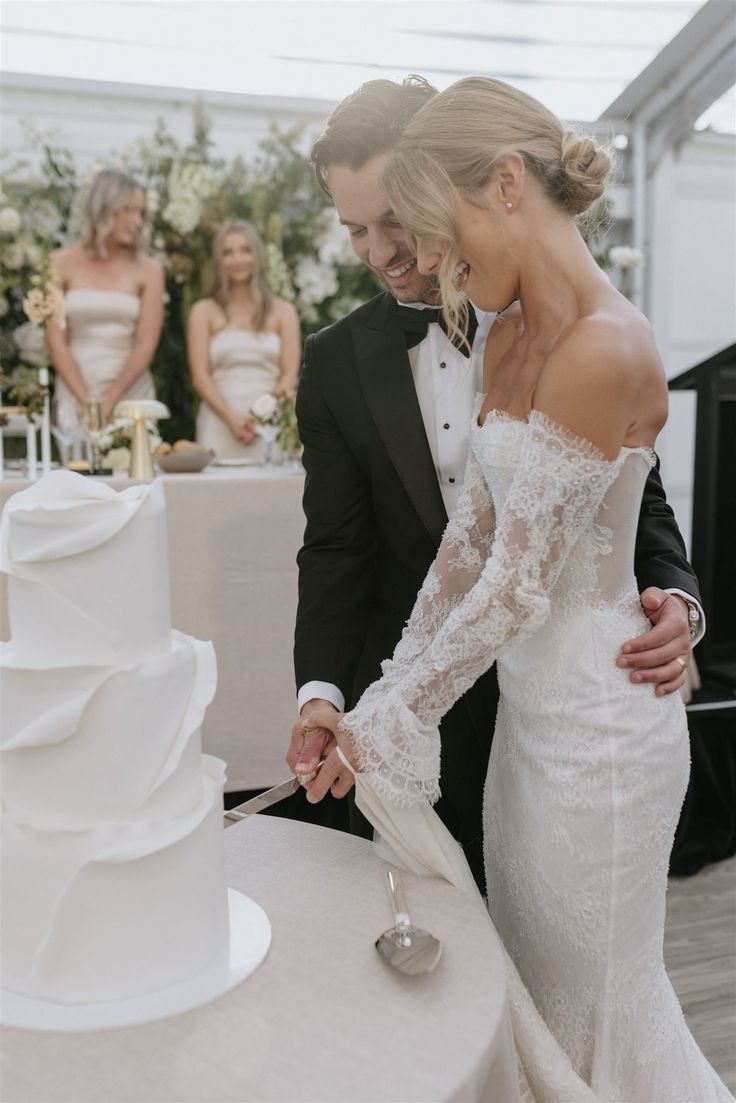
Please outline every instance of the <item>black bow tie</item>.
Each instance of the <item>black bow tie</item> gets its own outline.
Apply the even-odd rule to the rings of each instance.
[[[419,309],[403,306],[396,300],[392,299],[390,307],[391,313],[397,320],[404,334],[408,350],[413,347],[426,337],[430,323],[438,323],[446,334],[447,328],[441,309],[430,307]],[[464,356],[469,357],[470,351],[468,345],[472,347],[478,324],[476,315],[472,305],[469,301],[467,305],[468,311],[467,326],[464,333],[468,344],[458,339],[452,343]]]

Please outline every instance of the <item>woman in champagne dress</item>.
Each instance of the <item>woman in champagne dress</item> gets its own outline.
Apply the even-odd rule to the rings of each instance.
[[[416,242],[418,270],[437,276],[451,332],[456,332],[466,295],[483,310],[503,312],[488,341],[486,390],[477,400],[462,496],[393,657],[350,713],[313,712],[302,726],[332,732],[339,741],[307,788],[313,801],[334,787],[343,794],[345,769],[357,770],[357,803],[399,853],[438,871],[446,854],[456,884],[462,883],[462,853],[429,807],[439,796],[439,719],[495,661],[501,696],[485,787],[484,838],[489,913],[508,954],[507,983],[525,1099],[613,1103],[711,1103],[732,1098],[693,1040],[664,968],[663,942],[668,861],[689,772],[689,743],[683,700],[631,682],[617,661],[619,642],[647,628],[634,576],[634,544],[643,486],[667,412],[667,386],[648,323],[598,269],[573,220],[603,193],[610,158],[592,139],[569,131],[537,101],[500,81],[470,77],[431,99],[412,119],[389,161],[384,183],[394,214]]]
[[[274,294],[267,281],[265,251],[255,228],[245,221],[231,221],[221,228],[215,239],[213,253],[214,279],[210,296],[195,303],[189,315],[187,337],[189,361],[193,385],[201,399],[196,425],[196,441],[220,458],[259,462],[262,450],[251,411],[254,402],[263,394],[285,395],[295,391],[300,361],[300,334],[298,318],[293,306]]]
[[[52,253],[52,260],[65,295],[66,328],[51,324],[47,328],[48,347],[56,375],[55,392],[56,422],[61,430],[74,435],[80,426],[80,412],[87,401],[100,401],[106,421],[118,402],[127,398],[155,398],[150,366],[160,336],[163,320],[164,275],[160,263],[145,254],[148,220],[145,191],[133,178],[114,170],[104,170],[94,177],[85,202],[82,241]]]

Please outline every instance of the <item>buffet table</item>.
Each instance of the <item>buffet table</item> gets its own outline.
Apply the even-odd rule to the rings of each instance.
[[[267,960],[250,979],[213,1004],[158,1023],[100,1033],[59,1035],[6,1030],[2,1041],[2,1098],[9,1103],[139,1103],[321,1101],[511,1103],[518,1098],[500,944],[482,915],[448,882],[405,875],[408,902],[415,919],[443,942],[443,957],[434,973],[410,978],[393,971],[376,952],[373,941],[392,921],[383,879],[385,868],[367,841],[307,824],[258,815],[225,831],[228,883],[255,899],[268,912],[274,936]]]
[[[228,767],[227,791],[263,788],[282,780],[286,772],[284,758],[296,712],[292,652],[297,590],[296,554],[302,542],[304,523],[301,502],[304,474],[277,468],[270,470],[254,467],[210,468],[196,474],[162,475],[167,505],[173,627],[197,637],[214,641],[219,672],[218,693],[207,712],[203,732],[205,750],[224,759]],[[16,492],[30,485],[24,479],[8,477],[0,483],[0,507]],[[3,612],[2,639],[8,639],[4,576],[0,600]],[[131,484],[126,478],[105,479],[118,490]]]

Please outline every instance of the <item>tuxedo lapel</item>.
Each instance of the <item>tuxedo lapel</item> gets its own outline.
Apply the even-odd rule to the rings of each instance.
[[[447,521],[447,517],[417,397],[403,333],[386,308],[387,296],[377,303],[375,312],[366,320],[354,323],[352,332],[357,372],[365,398],[379,433],[395,468],[420,518],[435,542],[439,544]]]

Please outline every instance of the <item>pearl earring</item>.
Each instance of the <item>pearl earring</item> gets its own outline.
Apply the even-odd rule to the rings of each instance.
[[[506,206],[509,210],[512,209],[513,205],[514,204],[510,201],[509,200],[506,204]]]

